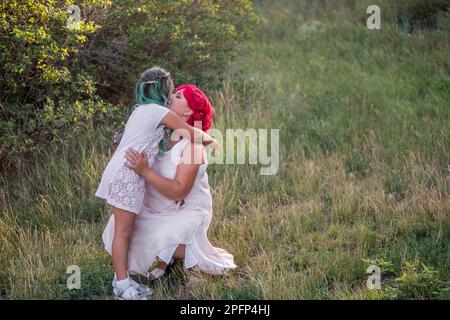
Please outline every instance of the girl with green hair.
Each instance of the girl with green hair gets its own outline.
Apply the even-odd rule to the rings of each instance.
[[[207,144],[216,143],[214,139],[202,131],[189,125],[176,114],[167,108],[168,99],[174,88],[170,73],[159,67],[153,67],[142,74],[136,85],[135,92],[137,105],[134,109],[127,122],[118,146],[103,174],[96,195],[106,201],[112,208],[112,212],[115,220],[114,235],[111,252],[115,273],[113,283],[113,291],[117,299],[134,300],[146,299],[148,295],[152,293],[150,288],[137,283],[130,278],[128,272],[128,259],[129,239],[134,227],[135,217],[140,211],[144,200],[145,182],[143,178],[125,165],[125,156],[127,149],[132,148],[148,155],[148,165],[151,167],[159,150],[159,146],[165,135],[165,128],[188,130],[192,141]]]

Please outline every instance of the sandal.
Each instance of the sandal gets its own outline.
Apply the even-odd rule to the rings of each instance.
[[[156,268],[151,271],[146,273],[145,277],[146,276],[149,280],[156,280],[160,278],[166,274],[166,271],[162,269],[158,268]]]
[[[130,284],[129,288],[123,289],[117,287],[113,288],[114,295],[116,300],[148,300],[148,294],[142,292],[137,289]]]
[[[147,279],[152,280],[156,280],[171,272],[172,267],[174,262],[174,259],[171,259],[170,263],[167,266],[165,270],[156,267],[151,271],[146,273],[145,276]]]

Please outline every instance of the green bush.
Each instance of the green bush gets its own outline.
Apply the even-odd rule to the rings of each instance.
[[[61,134],[86,119],[92,118],[97,111],[107,111],[106,107],[95,94],[96,90],[96,79],[79,65],[78,57],[81,49],[85,46],[89,37],[101,28],[94,20],[111,4],[107,0],[84,0],[79,3],[84,18],[74,27],[68,24],[71,13],[68,9],[71,1],[27,1],[13,0],[0,3],[0,44],[1,48],[0,61],[0,158],[24,154],[35,150],[44,141],[51,142]]]
[[[362,259],[368,265],[377,265],[382,271],[381,276],[382,286],[381,291],[373,292],[373,297],[377,298],[390,299],[443,299],[448,297],[450,293],[450,283],[441,279],[439,273],[431,267],[417,261],[414,263],[406,262],[399,267],[395,266],[392,262],[381,259]]]
[[[121,106],[132,104],[132,89],[140,73],[151,65],[159,65],[168,69],[178,83],[189,81],[205,87],[213,87],[219,83],[228,61],[235,55],[238,43],[250,34],[251,26],[258,22],[250,0],[221,0],[217,1],[179,0],[158,1],[154,0],[128,1],[90,0],[73,1],[37,0],[11,0],[0,3],[0,158],[26,154],[56,139],[63,140],[66,133],[78,128],[84,121],[92,119],[97,123],[106,126],[118,126],[112,119],[122,120],[123,113],[118,112]],[[67,9],[73,3],[80,8],[80,20],[74,29],[70,27],[72,13]]]
[[[107,7],[109,2],[105,0],[98,1],[84,0],[80,5],[86,8],[86,19],[80,21],[76,28],[71,28],[68,24],[70,14],[67,9],[69,1],[27,1],[13,0],[0,3],[0,42],[1,46],[0,65],[2,102],[7,103],[11,102],[19,104],[36,104],[45,105],[47,98],[72,96],[71,87],[77,87],[76,94],[84,94],[89,97],[94,91],[88,75],[79,75],[80,70],[76,68],[76,60],[80,49],[84,47],[89,37],[101,27],[91,20],[95,15],[90,13]]]
[[[420,265],[417,263],[410,263],[406,262],[403,268],[402,275],[394,280],[394,284],[388,284],[384,287],[383,292],[384,297],[390,299],[431,299],[435,298],[440,299],[447,295],[450,288],[448,285],[450,284],[443,281],[439,278],[439,273],[431,267],[426,266],[422,262]]]
[[[231,0],[209,1],[185,0],[169,1],[151,0],[135,1],[131,3],[127,0],[114,1],[111,9],[100,23],[102,27],[91,40],[89,49],[83,50],[81,58],[86,65],[95,66],[95,77],[101,82],[100,89],[101,95],[111,101],[127,101],[131,95],[132,88],[140,72],[154,64],[160,65],[170,71],[177,83],[194,82],[203,87],[214,87],[221,82],[223,73],[228,61],[236,53],[237,45],[246,37],[250,36],[250,27],[259,22],[253,11],[251,0]]]

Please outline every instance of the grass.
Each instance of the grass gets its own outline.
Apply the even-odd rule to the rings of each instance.
[[[276,176],[259,176],[259,166],[241,165],[213,165],[208,168],[214,203],[214,217],[209,232],[210,242],[234,254],[238,269],[224,277],[176,272],[154,285],[156,299],[368,299],[405,298],[409,299],[450,298],[450,200],[450,95],[449,14],[439,10],[429,26],[404,18],[417,16],[407,1],[379,1],[382,9],[382,30],[368,30],[365,25],[367,1],[259,1],[254,5],[263,19],[253,40],[246,43],[239,58],[230,67],[229,77],[222,89],[210,94],[217,113],[215,127],[223,132],[227,128],[280,128],[280,169]],[[113,151],[104,132],[88,125],[85,134],[36,156],[35,160],[16,172],[5,172],[0,177],[0,296],[9,299],[101,299],[110,297],[111,259],[102,247],[101,234],[109,215],[107,208],[94,195],[101,173]],[[369,291],[366,286],[368,260],[392,262],[394,275],[403,279],[381,291]],[[82,273],[82,290],[66,290],[66,271],[69,265],[79,265]],[[436,273],[410,267],[421,263],[429,267]]]

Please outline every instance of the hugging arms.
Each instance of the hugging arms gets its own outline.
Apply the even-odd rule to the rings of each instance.
[[[203,158],[200,164],[198,158],[203,154],[205,147],[201,144],[191,143],[187,144],[183,152],[181,160],[177,168],[175,179],[169,179],[158,174],[148,166],[148,155],[144,153],[140,153],[132,148],[129,149],[126,154],[127,166],[145,179],[149,183],[160,193],[170,199],[177,201],[181,201],[188,195],[192,188],[200,166],[203,162]]]

